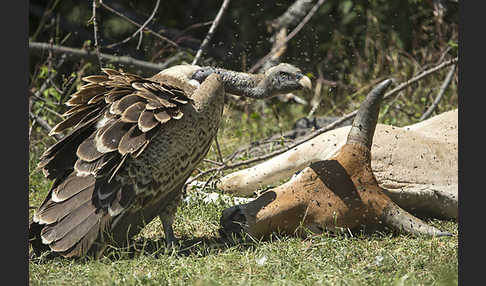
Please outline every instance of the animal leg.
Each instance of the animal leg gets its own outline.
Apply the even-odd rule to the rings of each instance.
[[[166,206],[159,215],[159,217],[162,223],[164,231],[165,239],[166,242],[169,247],[172,247],[178,244],[178,239],[175,237],[172,225],[174,220],[177,209],[182,197],[182,193],[180,193],[172,200]]]

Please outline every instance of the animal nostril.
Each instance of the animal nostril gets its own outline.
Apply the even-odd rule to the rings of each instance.
[[[220,222],[221,227],[220,232],[225,234],[225,236],[233,234],[239,234],[242,230],[242,225],[246,224],[246,218],[241,209],[235,206],[228,209],[224,210],[221,217]]]
[[[246,218],[242,213],[240,209],[238,209],[234,214],[232,220],[233,222],[241,224],[241,223],[245,223],[246,222]]]

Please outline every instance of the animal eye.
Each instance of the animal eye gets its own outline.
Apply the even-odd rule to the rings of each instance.
[[[286,72],[281,71],[279,74],[280,77],[286,79],[288,79],[290,76],[290,74]]]

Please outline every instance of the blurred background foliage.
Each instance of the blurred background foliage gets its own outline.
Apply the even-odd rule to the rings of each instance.
[[[356,109],[370,88],[385,77],[391,77],[400,83],[441,62],[458,56],[458,1],[446,0],[371,0],[367,1],[327,0],[297,35],[288,42],[287,50],[279,60],[297,65],[312,78],[314,86],[321,73],[324,82],[317,98],[320,104],[314,115],[338,117]],[[222,1],[191,0],[187,1],[162,0],[158,10],[148,27],[177,43],[176,47],[145,32],[138,50],[138,35],[126,43],[110,48],[109,46],[128,37],[137,30],[136,26],[101,6],[96,9],[101,52],[113,55],[126,55],[139,60],[162,63],[172,58],[172,64],[191,62],[197,51],[221,5]],[[219,66],[236,70],[246,71],[272,49],[270,23],[284,13],[294,1],[282,1],[247,0],[231,2],[199,64]],[[98,63],[82,59],[73,59],[48,52],[38,53],[30,52],[29,56],[30,74],[29,87],[33,94],[30,103],[31,118],[38,117],[52,127],[62,119],[60,115],[65,109],[63,104],[80,83],[80,77],[100,72]],[[54,0],[30,0],[29,41],[51,43],[74,48],[94,49],[92,1]],[[312,106],[288,102],[271,101],[262,107],[254,108],[250,101],[242,111],[229,105],[219,136],[227,139],[227,146],[232,146],[274,134],[290,128],[296,120],[307,115]],[[416,122],[433,101],[448,71],[446,68],[408,87],[382,106],[380,122],[401,126]],[[141,24],[151,15],[156,0],[104,0],[103,2],[128,17]],[[434,114],[458,107],[457,72]],[[54,139],[46,139],[46,130],[32,120],[29,137],[42,149]],[[155,73],[116,63],[103,61],[105,65],[148,76]],[[313,100],[314,94],[301,94],[308,103]]]

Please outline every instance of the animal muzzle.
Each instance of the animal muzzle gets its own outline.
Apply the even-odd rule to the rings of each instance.
[[[220,220],[220,227],[219,232],[222,237],[230,238],[241,237],[245,231],[247,223],[247,220],[243,210],[244,205],[237,205],[223,210]]]

